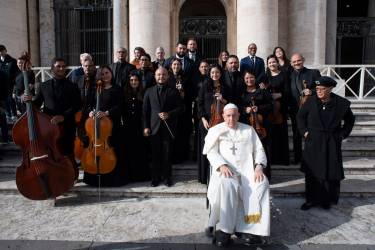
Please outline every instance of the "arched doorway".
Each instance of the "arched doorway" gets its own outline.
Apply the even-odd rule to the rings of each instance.
[[[185,43],[188,38],[192,37],[196,38],[198,46],[198,52],[211,63],[216,63],[219,52],[223,50],[227,49],[227,21],[225,8],[220,1],[214,0],[186,0],[180,9],[179,22],[179,40]]]

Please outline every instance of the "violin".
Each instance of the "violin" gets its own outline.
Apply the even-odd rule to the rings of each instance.
[[[310,95],[305,95],[302,91],[302,95],[300,97],[300,102],[299,107],[301,108],[306,102],[310,97]],[[307,81],[305,80],[302,81],[303,85],[303,90],[307,89]]]
[[[260,139],[264,139],[267,135],[266,129],[263,126],[263,116],[260,114],[259,114],[252,109],[250,113],[249,119],[249,123],[256,131]],[[254,107],[255,105],[255,99],[253,96],[251,99],[251,107]]]
[[[211,113],[211,118],[209,122],[209,127],[212,127],[224,121],[222,114],[223,110],[223,105],[220,100],[216,97],[216,94],[220,94],[221,92],[221,86],[219,82],[215,87],[214,92],[214,101],[211,105],[210,109]]]
[[[33,200],[44,200],[50,198],[55,198],[68,191],[74,184],[76,177],[75,165],[70,157],[64,154],[59,142],[63,135],[63,129],[61,125],[53,125],[51,122],[51,117],[41,112],[34,108],[31,102],[26,102],[26,111],[16,122],[12,130],[12,134],[14,142],[21,147],[23,157],[21,165],[16,169],[16,184],[20,193],[27,198]],[[26,65],[31,62],[28,61],[23,64],[22,69],[24,80],[25,94],[30,96],[30,91],[26,69]]]
[[[87,135],[89,138],[89,146],[84,149],[81,159],[81,164],[85,172],[92,174],[106,174],[111,172],[115,167],[117,160],[114,151],[113,147],[109,146],[108,139],[112,134],[112,129],[113,125],[111,119],[105,116],[99,119],[95,113],[93,117],[88,117],[85,123],[85,128]],[[103,84],[101,80],[97,80],[96,105],[96,111],[99,111],[100,105],[100,94],[103,88]]]

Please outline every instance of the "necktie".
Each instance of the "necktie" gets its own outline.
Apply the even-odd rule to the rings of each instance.
[[[255,56],[252,56],[251,59],[254,66],[255,66]]]

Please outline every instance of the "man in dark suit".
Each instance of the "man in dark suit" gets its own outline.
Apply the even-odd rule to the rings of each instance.
[[[165,66],[169,69],[171,65],[173,59],[175,58],[179,59],[182,65],[182,69],[184,73],[184,77],[188,79],[190,79],[191,78],[194,71],[194,61],[193,61],[186,55],[187,51],[187,49],[186,45],[185,45],[180,42],[176,44],[176,54],[170,57],[166,60]]]
[[[81,118],[77,125],[77,133],[81,140],[86,146],[88,143],[88,138],[84,126],[85,122],[89,115],[89,112],[95,107],[96,101],[95,103],[96,89],[96,70],[94,62],[89,59],[84,61],[82,65],[83,70],[84,74],[73,78],[72,82],[76,84],[79,90],[81,99]]]
[[[61,141],[62,145],[62,148],[67,155],[73,155],[75,132],[75,113],[79,110],[80,104],[80,95],[77,86],[71,82],[66,77],[66,64],[64,59],[60,58],[53,58],[51,65],[52,78],[40,84],[39,90],[34,98],[29,95],[24,95],[22,98],[24,102],[32,100],[36,107],[40,107],[44,104],[43,112],[52,117],[51,118],[51,123],[55,125],[60,124],[64,127],[64,136]]]
[[[173,140],[176,133],[177,118],[182,113],[184,108],[182,100],[178,91],[174,88],[168,87],[168,72],[165,68],[159,67],[155,73],[155,79],[157,84],[147,90],[144,97],[143,108],[144,134],[146,136],[151,136],[152,160],[152,179],[151,186],[158,186],[161,179],[163,176],[166,186],[172,186],[171,171],[171,155]]]
[[[16,103],[12,96],[13,90],[15,83],[16,76],[18,75],[19,71],[19,69],[17,65],[17,60],[12,57],[7,53],[7,49],[4,45],[0,45],[0,71],[1,71],[6,75],[7,83],[8,88],[7,89],[8,93],[5,102],[5,109],[7,118],[11,121],[14,122],[17,117]]]
[[[83,53],[81,54],[80,55],[80,62],[81,66],[80,67],[73,70],[72,71],[69,76],[68,78],[70,81],[74,82],[78,81],[76,79],[81,76],[84,75],[84,70],[83,68],[84,62],[88,60],[92,61],[93,60],[91,55],[87,53]]]
[[[320,73],[318,70],[314,70],[304,67],[304,62],[305,60],[302,54],[297,53],[292,55],[291,60],[291,64],[293,68],[290,78],[291,79],[290,83],[291,97],[289,101],[289,114],[291,119],[292,125],[293,137],[294,159],[294,163],[297,164],[301,161],[302,153],[302,138],[298,131],[296,116],[299,109],[301,96],[310,96],[314,94],[315,85],[315,81],[320,77]],[[306,84],[306,88],[304,87],[304,83]]]
[[[242,75],[244,71],[247,71],[254,72],[256,79],[256,84],[258,84],[262,83],[265,79],[265,67],[264,60],[261,58],[256,56],[257,48],[256,43],[252,43],[248,46],[248,50],[249,56],[242,58],[240,64],[240,70]]]
[[[115,84],[123,88],[124,88],[126,82],[128,78],[131,71],[136,70],[136,67],[126,61],[127,55],[127,51],[125,48],[121,47],[117,50],[116,54],[117,58],[117,62],[111,64],[110,67],[112,70]]]
[[[156,60],[152,62],[153,71],[155,71],[160,67],[166,67],[165,63],[166,61],[165,56],[165,52],[163,47],[157,47],[155,52]]]
[[[202,57],[197,51],[197,43],[195,38],[189,38],[187,41],[187,56],[194,62],[195,68],[196,73],[198,73],[199,66],[200,62],[203,58]]]
[[[140,78],[143,91],[144,91],[151,87],[155,85],[155,79],[153,71],[151,64],[151,59],[150,55],[146,53],[147,54],[141,55],[140,60],[140,69],[139,69],[136,71]]]
[[[228,98],[230,99],[227,101],[236,104],[239,108],[241,101],[241,96],[245,88],[245,86],[242,75],[241,74],[238,70],[239,66],[239,60],[237,56],[235,55],[229,55],[228,59],[226,64],[227,70],[224,71],[223,78],[223,84],[225,84],[227,88],[228,92]]]

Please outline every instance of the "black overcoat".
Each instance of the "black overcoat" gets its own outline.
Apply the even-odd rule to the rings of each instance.
[[[335,94],[331,93],[332,111],[327,121],[323,122],[320,113],[319,100],[317,96],[311,97],[299,111],[297,115],[297,123],[299,131],[303,137],[306,131],[309,133],[305,141],[305,145],[303,153],[303,160],[301,166],[301,170],[307,174],[312,175],[316,178],[322,180],[340,180],[344,179],[344,175],[341,146],[342,140],[349,136],[354,125],[355,118],[350,108],[350,101]],[[324,124],[328,124],[325,128]]]

